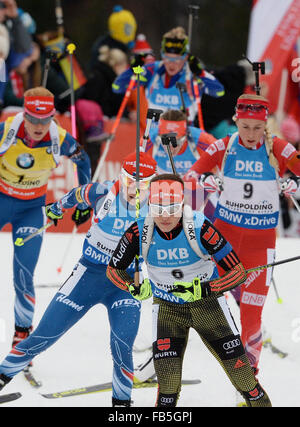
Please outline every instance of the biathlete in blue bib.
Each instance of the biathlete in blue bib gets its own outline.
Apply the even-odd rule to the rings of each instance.
[[[213,75],[204,70],[201,61],[189,52],[189,40],[183,27],[175,27],[163,36],[161,47],[161,54],[162,60],[144,64],[144,56],[136,55],[132,67],[139,65],[144,67],[144,72],[140,78],[141,85],[145,87],[145,92],[149,108],[160,109],[164,111],[171,109],[180,109],[182,105],[180,93],[175,83],[182,83],[186,85],[186,90],[183,94],[185,106],[188,111],[188,119],[189,123],[193,123],[198,113],[198,102],[203,93],[216,98],[220,97],[224,95],[224,87]],[[133,74],[131,67],[116,78],[112,86],[115,93],[125,93],[126,89]]]
[[[60,338],[94,306],[101,303],[107,308],[111,332],[110,336],[111,352],[113,360],[112,391],[112,406],[130,406],[134,372],[133,367],[132,348],[139,326],[141,303],[112,284],[106,276],[106,270],[111,256],[124,232],[136,219],[136,154],[132,153],[124,159],[120,178],[115,182],[89,184],[73,189],[59,201],[46,207],[47,216],[56,222],[63,218],[63,211],[78,205],[80,208],[92,207],[94,211],[94,216],[91,227],[87,233],[83,246],[82,256],[69,277],[51,301],[35,331],[26,339],[16,346],[0,365],[0,389],[27,365],[36,356],[46,350]],[[156,173],[156,162],[145,153],[140,153],[140,208],[138,213],[139,217],[145,217],[148,210],[147,198],[150,180]],[[133,263],[127,267],[133,275],[135,267]],[[129,243],[133,238],[132,233],[127,233],[126,238]]]

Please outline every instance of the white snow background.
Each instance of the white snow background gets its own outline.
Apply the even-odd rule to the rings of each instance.
[[[56,392],[111,381],[112,365],[109,344],[109,325],[105,306],[97,305],[55,344],[51,348],[34,359],[33,373],[42,383],[41,389],[33,389],[20,372],[1,393],[21,392],[23,398],[0,406],[11,407],[111,407],[111,391],[53,400],[44,399],[39,393]],[[259,380],[268,393],[274,407],[300,407],[300,260],[275,267],[274,279],[283,303],[278,304],[273,286],[271,287],[263,313],[263,322],[267,331],[272,337],[273,344],[289,355],[282,359],[267,348],[263,349],[260,366]],[[192,329],[185,356],[183,379],[201,378],[201,384],[183,386],[177,407],[233,407],[236,402],[236,392],[220,366],[203,344],[197,334]],[[69,274],[80,256],[84,234],[78,234],[73,237],[72,247],[64,263],[63,271],[58,275],[57,269],[60,265],[71,234],[46,233],[35,277],[36,291],[36,311],[34,322],[36,327],[44,311],[57,290],[53,287],[39,287],[45,284],[62,284]],[[12,279],[12,255],[13,245],[10,233],[0,232],[0,239],[2,276],[0,290],[0,362],[10,350],[14,326],[13,308],[14,294]],[[136,348],[143,348],[151,343],[151,300],[143,302],[142,316],[139,333],[135,343]],[[279,238],[277,242],[277,261],[283,259],[300,255],[300,239]],[[156,395],[156,388],[132,390],[133,407],[154,407]],[[239,324],[238,310],[230,294],[228,301],[237,324]],[[134,352],[135,363],[142,362],[148,353]]]

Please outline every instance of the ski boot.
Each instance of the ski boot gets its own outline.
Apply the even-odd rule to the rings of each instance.
[[[15,331],[12,344],[12,348],[15,348],[15,346],[28,337],[32,331],[32,326],[28,328],[23,327],[15,326]]]
[[[3,374],[0,374],[0,391],[13,379],[11,378],[10,378]]]
[[[132,402],[131,400],[123,400],[117,399],[113,397],[112,398],[112,407],[130,407]]]
[[[21,342],[29,336],[33,329],[32,325],[28,328],[24,327],[15,326],[15,331],[12,343],[12,348],[14,348]],[[24,371],[29,368],[32,367],[32,362],[30,362],[27,368],[24,369]]]

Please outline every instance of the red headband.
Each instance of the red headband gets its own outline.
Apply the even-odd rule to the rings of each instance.
[[[172,132],[176,133],[178,137],[182,137],[182,136],[186,135],[186,129],[187,125],[185,120],[178,121],[174,121],[161,119],[159,121],[159,134],[161,135]]]
[[[177,181],[171,180],[162,180],[151,183],[149,201],[150,203],[168,205],[166,204],[181,203],[184,199],[184,189],[183,184]]]
[[[54,99],[54,97],[46,96],[26,96],[24,99],[24,106],[25,112],[34,117],[39,118],[44,118],[49,117],[55,114]]]
[[[253,99],[251,97],[247,98],[237,99],[236,114],[236,119],[254,119],[263,121],[267,121],[268,117],[269,107],[269,103],[266,101],[258,99]]]

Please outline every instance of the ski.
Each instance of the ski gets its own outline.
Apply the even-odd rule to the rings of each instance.
[[[138,347],[134,345],[133,348],[133,352],[138,353],[140,353],[152,350],[152,345],[151,345],[147,347]]]
[[[76,389],[67,390],[59,392],[44,394],[40,394],[44,397],[48,399],[54,399],[66,397],[71,397],[81,395],[89,394],[93,393],[111,391],[112,389],[112,382],[107,383],[99,384],[93,386],[89,386]],[[148,388],[157,387],[157,380],[151,380],[153,379],[143,382],[133,383],[133,388],[135,389]],[[182,385],[193,385],[201,383],[201,379],[196,379],[192,380],[182,380]]]
[[[17,393],[13,393],[2,395],[0,395],[0,404],[2,404],[13,401],[19,399],[22,395],[21,393],[15,392]]]
[[[268,338],[263,341],[263,347],[265,348],[269,348],[273,353],[278,355],[280,358],[284,358],[288,356],[288,353],[282,351],[272,344],[271,338]]]
[[[41,382],[36,379],[32,373],[30,368],[28,367],[26,367],[23,371],[25,379],[26,379],[33,388],[40,388],[42,384]]]

